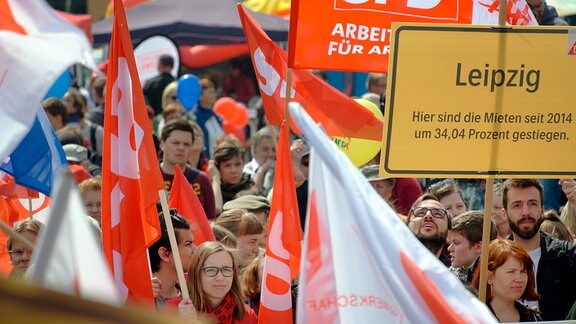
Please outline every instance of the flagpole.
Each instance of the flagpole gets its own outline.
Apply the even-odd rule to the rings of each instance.
[[[480,265],[479,292],[478,297],[480,301],[485,302],[486,298],[487,286],[487,282],[488,254],[488,250],[490,242],[491,224],[492,226],[491,217],[491,210],[492,208],[494,177],[491,176],[486,179],[485,197],[484,212],[484,216],[482,238],[482,247],[479,267]]]
[[[166,197],[167,195],[167,191],[163,189],[158,191],[159,196],[162,208],[164,218],[168,235],[173,256],[179,284],[181,289],[181,293],[184,300],[190,300],[189,292],[185,278],[181,259],[175,234]]]
[[[482,249],[480,259],[480,267],[479,290],[478,297],[480,301],[484,303],[486,301],[487,283],[487,277],[489,254],[489,249],[491,228],[492,224],[491,219],[491,214],[493,195],[494,178],[491,174],[486,180],[485,196],[483,229],[482,238]],[[507,0],[501,0],[499,10],[499,27],[506,27]],[[497,151],[493,146],[492,158]]]
[[[20,234],[16,232],[7,224],[4,221],[0,220],[0,230],[4,231],[4,232],[14,240],[18,240],[19,241],[27,248],[31,250],[35,249],[34,248],[34,244],[30,242],[30,241]]]
[[[292,68],[287,67],[287,71],[286,78],[285,99],[285,120],[286,120],[288,124],[290,121],[289,107],[289,103],[291,98],[291,94],[292,86],[291,88],[292,80]],[[289,124],[288,125],[289,128]]]
[[[29,193],[28,198],[28,204],[29,218],[32,219],[33,219],[33,214],[34,216],[32,202],[32,198]]]

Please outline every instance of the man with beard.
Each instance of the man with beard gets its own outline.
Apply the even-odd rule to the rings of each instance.
[[[527,179],[509,179],[503,183],[503,206],[502,213],[507,216],[510,227],[513,233],[513,240],[525,249],[532,259],[535,267],[536,288],[540,297],[538,304],[542,319],[546,321],[561,320],[565,319],[570,309],[576,300],[576,243],[570,243],[566,241],[561,241],[539,230],[540,226],[543,221],[543,188],[537,180]]]
[[[449,214],[442,204],[438,200],[434,195],[427,193],[418,198],[413,204],[407,217],[406,224],[419,241],[445,265],[450,266],[450,260],[446,255],[442,253],[443,246],[445,245],[448,231],[451,229],[451,219]]]

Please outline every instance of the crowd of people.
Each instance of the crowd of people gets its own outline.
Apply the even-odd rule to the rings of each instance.
[[[239,61],[233,61],[227,77],[221,82],[209,77],[200,78],[201,93],[197,105],[188,111],[179,102],[177,80],[170,74],[174,65],[173,57],[163,55],[158,62],[158,77],[149,80],[143,89],[165,188],[170,193],[177,165],[198,197],[217,240],[196,246],[191,224],[176,210],[170,209],[170,219],[174,228],[182,269],[186,274],[189,299],[183,299],[164,216],[159,209],[162,237],[148,249],[155,301],[159,311],[176,312],[190,320],[211,318],[219,323],[256,323],[257,319],[275,166],[278,131],[275,126],[249,127],[265,124],[265,118],[247,127],[245,141],[225,133],[222,118],[213,110],[217,97],[226,95],[246,104],[257,94],[252,80],[244,75]],[[510,179],[494,184],[488,264],[486,305],[500,322],[576,319],[576,208],[576,180],[553,180]],[[379,175],[378,157],[359,169],[379,195],[388,203],[420,242],[445,265],[473,294],[478,292],[486,182],[475,179],[440,179],[386,178]],[[43,102],[43,108],[60,140],[86,209],[86,218],[99,236],[101,217],[101,170],[103,147],[106,76],[92,78],[88,90],[71,87],[62,98],[49,98]],[[303,138],[293,135],[291,150],[302,230],[306,222],[310,149]],[[11,277],[22,278],[30,264],[32,248],[17,240],[9,239],[7,245],[13,267]],[[380,73],[370,73],[366,83],[368,91],[364,97],[383,109],[386,98],[387,75]],[[17,224],[13,230],[34,244],[44,224],[37,220],[27,220]],[[546,202],[558,196],[559,191],[563,198],[549,210]],[[536,18],[548,19],[546,9]],[[294,282],[293,295],[297,295],[297,282]]]

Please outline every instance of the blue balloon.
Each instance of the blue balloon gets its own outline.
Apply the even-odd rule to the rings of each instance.
[[[193,108],[197,103],[201,95],[202,89],[199,80],[195,75],[191,74],[185,74],[179,78],[178,82],[177,95],[180,102],[187,111]]]
[[[68,90],[71,84],[71,75],[69,71],[65,70],[58,78],[53,84],[46,94],[44,98],[45,99],[53,97],[60,98],[62,98]]]

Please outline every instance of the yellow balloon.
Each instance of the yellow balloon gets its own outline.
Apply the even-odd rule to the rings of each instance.
[[[336,144],[340,150],[346,154],[355,166],[359,167],[365,164],[371,160],[377,155],[381,148],[381,142],[379,141],[369,140],[357,138],[339,137],[336,136],[331,138]],[[372,102],[364,99],[353,99],[367,109],[374,113],[375,116],[381,120],[385,119],[378,106]]]

